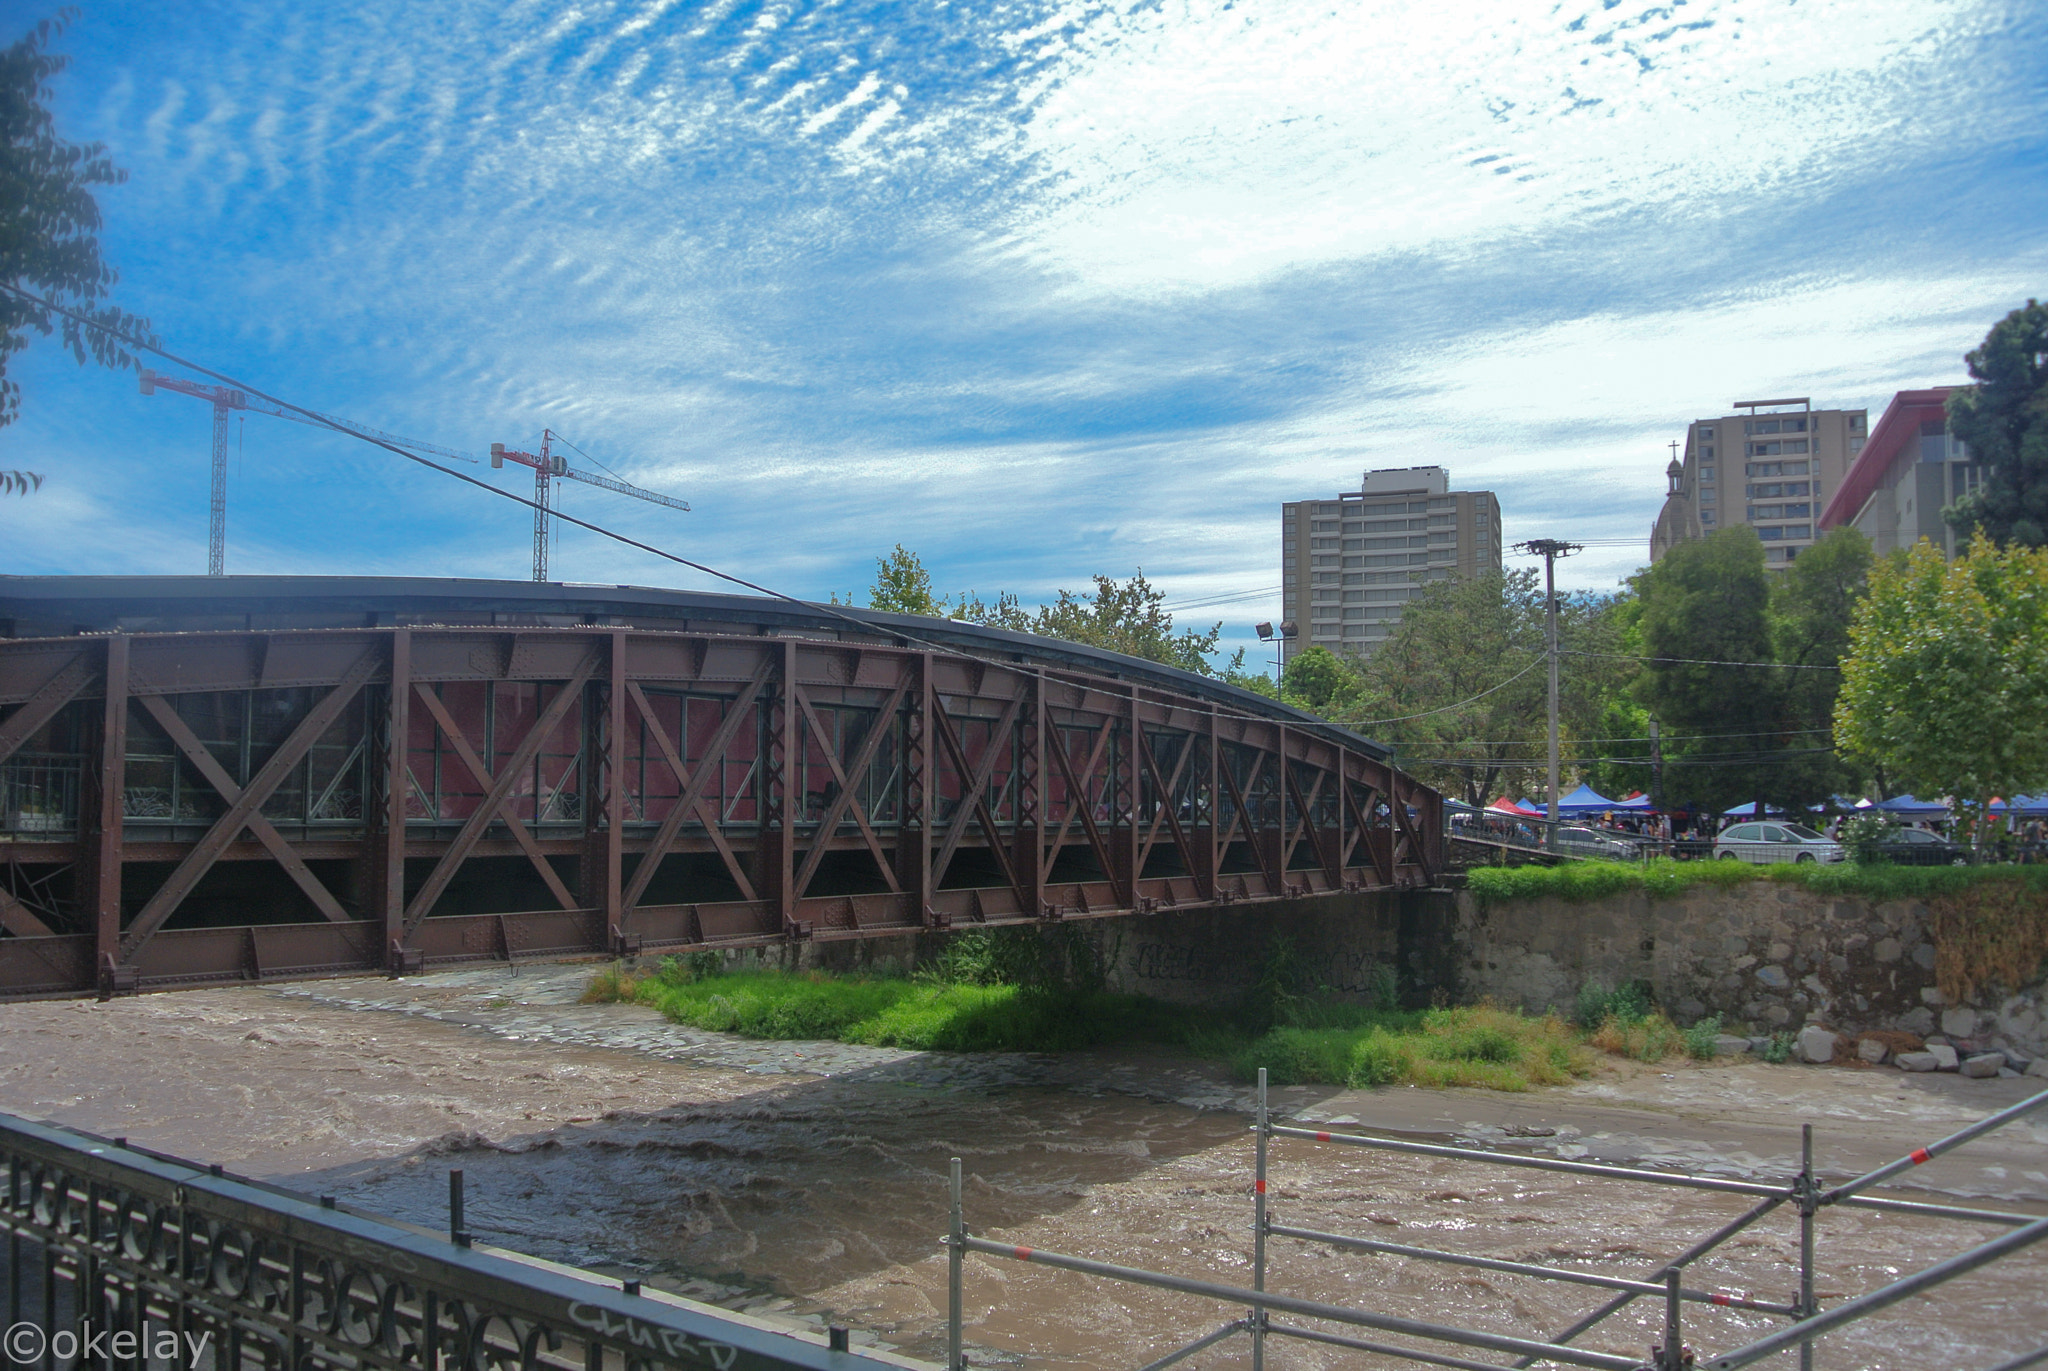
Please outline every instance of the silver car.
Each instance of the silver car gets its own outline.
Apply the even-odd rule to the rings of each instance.
[[[1755,822],[1734,824],[1719,836],[1714,847],[1714,857],[1763,864],[1791,862],[1842,862],[1846,852],[1839,843],[1802,824],[1787,822]]]
[[[1576,856],[1617,861],[1634,861],[1639,859],[1641,854],[1637,844],[1583,826],[1560,826],[1555,835],[1555,850]]]

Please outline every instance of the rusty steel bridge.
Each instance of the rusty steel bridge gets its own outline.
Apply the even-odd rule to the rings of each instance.
[[[8,577],[0,591],[0,998],[186,987],[235,980],[412,971],[461,962],[841,939],[1288,900],[1327,892],[1428,887],[1443,870],[1443,802],[1370,740],[1220,681],[1106,651],[962,623],[698,592],[518,582],[324,577]]]

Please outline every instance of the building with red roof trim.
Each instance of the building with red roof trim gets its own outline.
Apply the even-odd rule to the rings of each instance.
[[[1899,391],[1892,399],[1845,476],[1821,512],[1818,531],[1847,525],[1863,531],[1879,554],[1910,547],[1924,537],[1952,556],[1956,537],[1943,518],[1943,510],[1982,481],[1982,466],[1972,460],[1965,446],[1948,432],[1945,405],[1955,386]]]

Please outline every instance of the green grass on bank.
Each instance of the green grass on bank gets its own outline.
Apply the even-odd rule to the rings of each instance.
[[[1556,866],[1476,867],[1468,873],[1469,888],[1484,903],[1555,897],[1579,904],[1638,889],[1655,897],[1674,898],[1702,885],[1728,889],[1754,881],[1790,883],[1823,895],[1856,896],[1875,901],[1965,896],[1984,887],[2015,886],[2027,893],[2048,900],[2048,865],[1947,867],[1847,863],[1758,865],[1722,860],[1677,861],[1661,857],[1640,864],[1593,861],[1564,863]]]
[[[1188,1031],[1189,1013],[1142,997],[1105,991],[835,976],[762,969],[704,976],[671,966],[647,977],[616,970],[600,973],[584,997],[590,1001],[629,1000],[655,1007],[673,1021],[708,1030],[766,1039],[814,1039],[943,1051],[1067,1051],[1134,1039],[1172,1040]]]
[[[1153,1042],[1230,1063],[1238,1077],[1249,1080],[1264,1066],[1273,1084],[1476,1086],[1516,1092],[1590,1073],[1596,1056],[1566,1022],[1486,1006],[1410,1011],[1301,995],[1253,996],[1235,1009],[1195,1008],[1100,989],[741,970],[721,974],[670,959],[652,975],[614,967],[593,978],[586,1002],[632,1001],[656,1008],[672,1020],[700,1028],[768,1039],[814,1039],[948,1051],[1064,1051],[1123,1042]]]

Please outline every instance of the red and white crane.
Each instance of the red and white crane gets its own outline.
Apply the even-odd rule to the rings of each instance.
[[[556,479],[570,479],[687,512],[691,509],[688,502],[644,489],[623,481],[571,468],[563,457],[552,451],[553,444],[562,436],[544,429],[539,454],[511,450],[501,443],[493,443],[490,448],[491,466],[499,469],[508,461],[531,467],[536,471],[534,503],[535,514],[532,579],[537,582],[547,581],[549,543],[551,535],[552,486]]]
[[[331,426],[407,449],[476,464],[477,458],[446,448],[393,435],[333,416],[309,415],[250,396],[244,391],[165,376],[145,367],[140,374],[141,394],[152,395],[159,389],[209,401],[213,410],[213,428],[208,575],[224,575],[227,487],[228,417],[231,411],[242,410],[269,415],[320,428]]]

